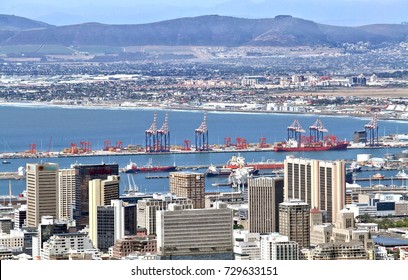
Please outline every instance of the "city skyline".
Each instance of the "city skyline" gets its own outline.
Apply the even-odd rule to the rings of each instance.
[[[118,3],[106,0],[100,1],[89,0],[83,1],[61,1],[57,3],[47,0],[36,1],[30,0],[19,0],[15,1],[7,0],[2,5],[1,14],[11,14],[26,17],[56,25],[67,25],[88,22],[97,22],[109,24],[133,24],[148,23],[184,17],[190,17],[214,14],[237,17],[250,18],[271,18],[277,15],[286,14],[314,21],[320,23],[334,25],[355,26],[379,23],[391,23],[398,24],[408,20],[404,13],[408,8],[408,3],[401,0],[386,1],[382,0],[371,1],[363,0],[348,0],[332,1],[312,0],[308,1],[292,0],[282,2],[274,0],[242,0],[236,1],[226,0],[194,1],[185,2],[177,0],[170,3],[162,0],[147,1],[122,1]]]

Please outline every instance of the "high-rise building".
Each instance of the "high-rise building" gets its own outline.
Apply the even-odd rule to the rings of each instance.
[[[279,206],[279,232],[281,235],[288,236],[289,240],[297,242],[300,248],[309,248],[310,244],[310,209],[308,204],[300,200],[291,200],[281,203]]]
[[[232,229],[233,225],[232,216],[232,210],[227,208],[225,204],[219,203],[216,208],[204,209],[188,209],[182,210],[180,206],[176,204],[170,204],[167,211],[157,211],[157,245],[158,255],[163,259],[233,259],[233,242]]]
[[[171,203],[175,203],[179,205],[183,209],[193,209],[193,204],[191,200],[185,197],[181,198],[171,194],[154,194],[152,198],[144,199],[139,201],[137,205],[137,226],[140,228],[145,228],[148,235],[156,234],[156,212],[160,210],[167,210],[168,205]]]
[[[124,219],[125,213],[125,209],[122,201],[118,199],[114,200],[111,200],[111,206],[114,207],[114,240],[118,240],[124,237],[125,229]]]
[[[109,247],[113,246],[115,242],[115,206],[97,206],[97,213],[96,230],[94,231],[96,236],[96,241],[91,237],[93,243],[95,247],[104,252],[108,251]],[[91,215],[90,218],[91,220]]]
[[[127,236],[136,235],[137,231],[137,204],[132,204],[124,202],[124,235]]]
[[[98,236],[100,236],[99,232],[102,232],[102,228],[98,228],[100,221],[104,227],[108,222],[106,221],[102,222],[103,218],[100,214],[110,218],[110,209],[101,207],[102,206],[110,206],[112,200],[115,200],[119,198],[119,184],[120,180],[119,176],[108,176],[107,180],[95,179],[90,181],[89,184],[89,235],[95,247],[104,250],[98,246],[99,245]],[[114,216],[114,207],[112,207],[112,215]],[[105,236],[106,238],[108,239],[111,237]],[[112,220],[114,220],[113,216]],[[106,230],[110,232],[110,230]],[[105,244],[106,242],[102,243]],[[110,221],[109,224],[110,227]],[[114,244],[114,238],[113,241]]]
[[[52,216],[57,219],[58,215],[58,171],[59,167],[58,164],[52,163],[37,163],[33,164],[27,164],[26,169],[27,204],[27,227],[37,227],[41,220],[41,216]]]
[[[27,207],[26,205],[22,205],[17,209],[15,209],[14,216],[14,229],[19,229],[26,225],[26,221]]]
[[[58,173],[58,184],[59,206],[59,220],[73,220],[73,212],[75,207],[76,201],[75,191],[76,187],[76,170],[72,168],[70,169],[60,169]]]
[[[205,176],[203,173],[183,172],[170,172],[169,183],[170,181],[170,192],[174,194],[178,197],[186,197],[192,200],[194,209],[200,209],[205,208]]]
[[[280,235],[277,233],[273,233],[266,235],[261,235],[261,260],[299,260],[299,248],[298,244],[294,241],[289,241],[289,238],[286,236]]]
[[[283,194],[284,184],[283,178],[262,177],[258,178],[248,178],[248,198],[249,232],[264,233],[279,232],[279,205],[283,200],[284,195]]]
[[[75,202],[76,204],[74,212],[74,218],[77,222],[78,228],[83,228],[89,224],[89,181],[96,179],[105,180],[111,175],[118,175],[119,169],[118,164],[108,164],[102,163],[104,164],[88,164],[75,164],[70,167],[76,169],[76,198]]]
[[[295,158],[288,156],[285,160],[284,166],[285,178],[285,201],[292,199],[299,199],[304,201],[312,208],[316,208],[326,213],[325,222],[332,222],[336,221],[336,216],[339,211],[344,208],[345,204],[346,185],[345,178],[345,174],[346,170],[344,161],[329,161]]]

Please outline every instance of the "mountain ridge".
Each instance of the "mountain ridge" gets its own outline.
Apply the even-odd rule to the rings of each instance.
[[[320,24],[313,21],[294,17],[287,15],[281,15],[271,18],[252,19],[212,15],[193,17],[188,17],[142,24],[107,24],[92,22],[61,26],[54,26],[49,24],[20,17],[5,15],[0,15],[0,45],[10,45],[51,44],[68,46],[73,45],[100,45],[109,46],[158,45],[175,46],[179,45],[202,46],[225,46],[229,47],[246,46],[319,46],[336,46],[346,43],[354,43],[362,41],[374,44],[389,43],[397,43],[408,40],[408,25],[398,24],[377,24],[354,27],[348,27]]]

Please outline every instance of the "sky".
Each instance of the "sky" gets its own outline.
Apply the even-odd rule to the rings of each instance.
[[[56,25],[65,25],[89,22],[97,22],[109,24],[134,24],[147,23],[183,17],[189,17],[214,14],[229,16],[249,18],[271,18],[277,15],[285,14],[314,21],[319,23],[346,26],[355,26],[378,23],[399,23],[408,21],[408,0],[402,0],[208,0],[202,1],[170,0],[121,0],[117,1],[105,0],[1,0],[0,14],[9,14],[26,17]]]

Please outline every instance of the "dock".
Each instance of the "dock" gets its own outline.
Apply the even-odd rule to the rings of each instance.
[[[25,178],[25,175],[21,175],[17,172],[0,172],[0,180],[20,180]]]

